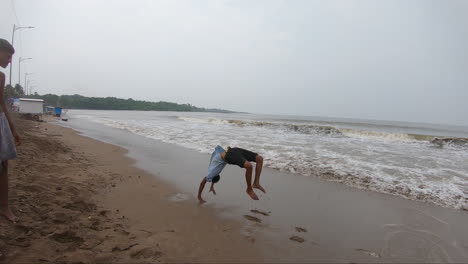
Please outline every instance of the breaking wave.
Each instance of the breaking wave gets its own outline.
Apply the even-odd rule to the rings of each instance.
[[[344,128],[340,128],[332,126],[326,126],[319,124],[303,124],[297,123],[275,122],[241,120],[226,120],[215,118],[197,118],[181,116],[177,119],[189,122],[222,125],[230,125],[242,127],[262,127],[306,134],[315,134],[335,136],[342,136],[356,138],[370,138],[393,141],[423,141],[435,143],[439,145],[466,146],[468,147],[468,138],[450,138],[450,141],[446,138],[440,138],[440,141],[434,142],[433,141],[436,137],[432,135],[428,135],[404,133],[393,133],[374,131],[363,130]]]

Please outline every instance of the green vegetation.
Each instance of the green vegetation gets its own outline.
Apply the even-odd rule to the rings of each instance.
[[[100,98],[96,97],[86,97],[79,95],[67,95],[59,96],[52,94],[48,94],[44,95],[35,95],[34,98],[39,98],[44,100],[46,105],[57,106],[68,109],[83,109],[106,110],[131,110],[154,111],[176,111],[199,112],[230,112],[225,110],[215,109],[208,109],[196,107],[189,104],[181,104],[159,101],[161,102],[152,102],[129,99],[121,99],[113,97]]]
[[[13,87],[10,85],[6,85],[4,91],[4,99],[24,97],[25,94],[23,89],[21,85],[17,84]]]
[[[22,87],[18,84],[14,87],[7,85],[5,88],[5,99],[24,97],[29,98],[42,99],[45,101],[45,105],[50,106],[58,106],[67,109],[113,110],[130,110],[153,111],[173,111],[196,112],[211,112],[232,113],[231,111],[216,109],[209,109],[196,107],[189,104],[180,104],[162,101],[158,102],[152,102],[129,99],[121,99],[113,97],[100,98],[98,97],[87,97],[79,95],[64,95],[60,96],[51,94],[40,95],[36,93],[33,95],[26,96]]]

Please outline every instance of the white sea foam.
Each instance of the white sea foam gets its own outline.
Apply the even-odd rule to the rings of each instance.
[[[381,131],[375,131],[344,128],[329,125],[325,126],[317,123],[279,120],[255,120],[244,118],[235,118],[231,115],[219,116],[212,116],[208,114],[148,113],[144,114],[128,112],[96,111],[75,111],[73,118],[82,118],[111,127],[126,130],[139,135],[197,150],[204,153],[210,153],[215,145],[228,145],[251,149],[262,154],[265,158],[265,165],[272,168],[308,176],[315,176],[361,188],[398,195],[412,199],[425,200],[444,206],[459,208],[468,201],[468,149],[450,146],[436,147],[429,142],[429,136]]]

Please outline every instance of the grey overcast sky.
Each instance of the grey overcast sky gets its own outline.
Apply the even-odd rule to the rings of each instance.
[[[0,0],[0,38],[11,39],[13,23],[38,28],[18,31],[15,46],[18,51],[14,61],[13,82],[17,83],[18,57],[34,57],[23,64],[34,80],[35,90],[40,93],[75,94],[104,97],[109,96],[157,101],[167,101],[257,113],[339,117],[425,122],[468,126],[468,0],[288,0],[284,1],[268,0],[160,0]]]

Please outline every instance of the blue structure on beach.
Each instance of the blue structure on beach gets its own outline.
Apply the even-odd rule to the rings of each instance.
[[[62,113],[62,108],[60,107],[56,107],[54,108],[55,116],[60,117]]]

